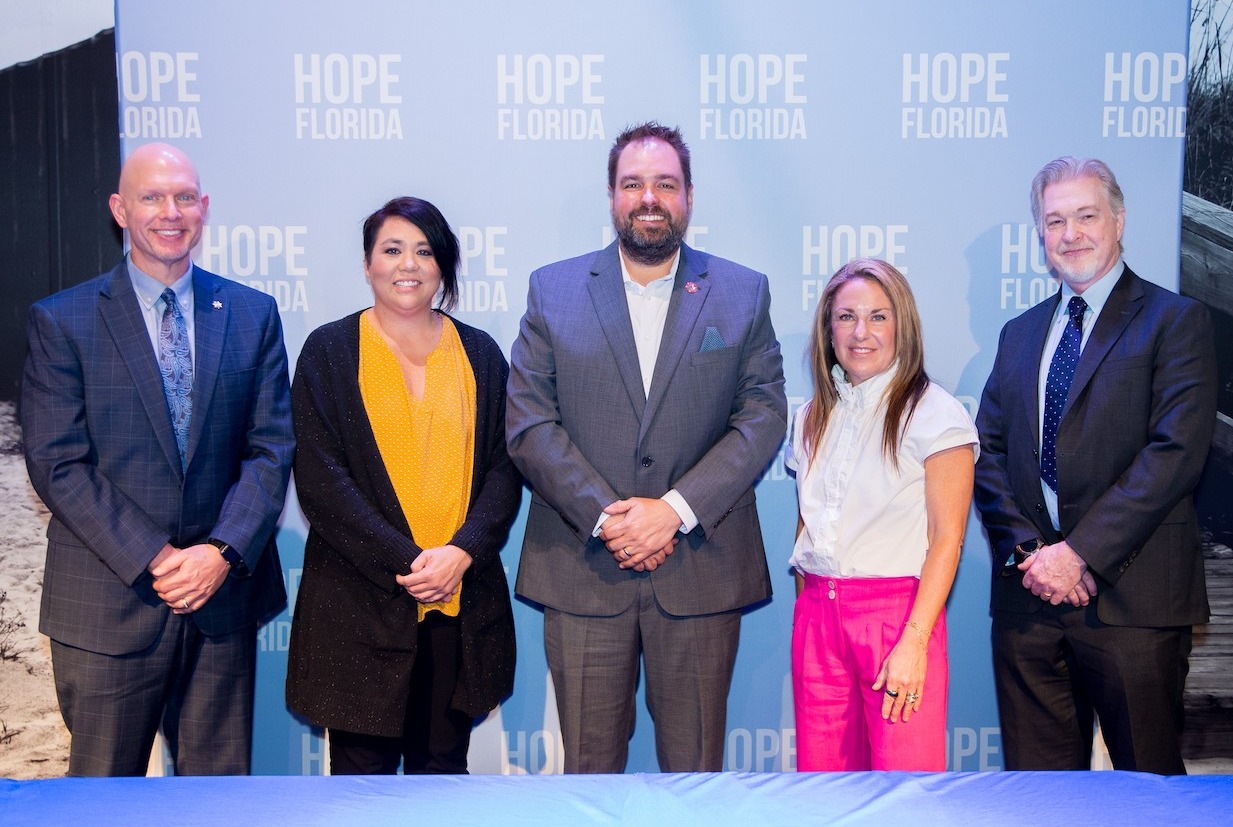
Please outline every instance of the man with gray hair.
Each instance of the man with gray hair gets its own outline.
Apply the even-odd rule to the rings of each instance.
[[[1062,284],[1059,292],[1005,325],[977,418],[981,441],[974,495],[993,550],[992,638],[1005,767],[1014,770],[1085,769],[1090,766],[1095,715],[1116,769],[1184,774],[1180,748],[1184,716],[1182,702],[1193,624],[1206,622],[1209,612],[1193,493],[1203,467],[1213,431],[1217,385],[1211,320],[1205,306],[1139,278],[1122,259],[1125,200],[1112,172],[1100,160],[1063,157],[1047,164],[1032,181],[1032,211],[1051,268]]]

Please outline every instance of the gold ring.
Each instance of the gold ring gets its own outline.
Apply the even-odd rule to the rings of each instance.
[[[189,602],[187,598],[183,598],[182,601],[183,608],[186,610],[191,610]]]

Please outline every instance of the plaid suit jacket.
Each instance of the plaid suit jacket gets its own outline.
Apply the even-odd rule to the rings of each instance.
[[[124,261],[111,271],[34,304],[28,322],[30,348],[23,379],[21,414],[27,466],[34,488],[51,511],[39,631],[64,644],[114,656],[144,650],[156,639],[171,611],[156,597],[146,567],[166,542],[182,548],[215,536],[242,553],[253,575],[230,579],[191,619],[208,635],[235,632],[286,604],[273,533],[283,504],[293,451],[287,362],[277,308],[269,296],[193,267],[195,343],[194,399],[186,470],[182,471],[157,362]]]

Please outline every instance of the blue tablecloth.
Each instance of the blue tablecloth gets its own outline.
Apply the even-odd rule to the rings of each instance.
[[[395,825],[415,822],[461,826],[665,825],[691,827],[835,824],[886,827],[932,827],[936,825],[1156,825],[1227,825],[1233,822],[1233,776],[1162,777],[1126,772],[1033,773],[1008,772],[915,774],[870,772],[835,774],[640,774],[620,776],[269,777],[0,780],[0,826],[63,825],[86,827],[156,823],[172,827],[276,825]]]

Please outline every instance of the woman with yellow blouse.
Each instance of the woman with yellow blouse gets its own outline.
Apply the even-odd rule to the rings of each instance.
[[[363,223],[364,271],[373,293],[373,306],[313,331],[300,354],[293,386],[293,409],[297,443],[295,477],[299,501],[310,526],[291,637],[287,689],[288,706],[329,731],[331,774],[420,773],[465,773],[472,722],[492,709],[512,690],[515,646],[509,591],[499,555],[520,502],[521,482],[507,455],[503,434],[507,362],[491,336],[447,316],[458,296],[459,244],[441,213],[426,200],[404,197],[391,200]]]

